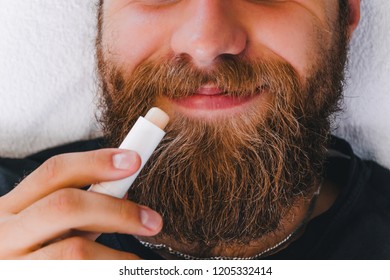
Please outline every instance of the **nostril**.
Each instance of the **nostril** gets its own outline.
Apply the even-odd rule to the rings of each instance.
[[[244,52],[247,46],[247,34],[244,29],[234,22],[232,22],[227,19],[221,19],[216,22],[210,19],[203,22],[191,21],[185,23],[176,30],[172,36],[171,41],[171,45],[172,49],[175,54],[180,54],[184,53],[189,55],[194,64],[200,68],[205,68],[210,66],[215,63],[215,60],[222,55],[238,55]]]

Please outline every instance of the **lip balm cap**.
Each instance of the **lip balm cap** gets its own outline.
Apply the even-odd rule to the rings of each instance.
[[[145,116],[144,118],[154,124],[161,129],[164,130],[167,125],[169,121],[169,117],[165,112],[160,109],[156,107],[152,107]]]

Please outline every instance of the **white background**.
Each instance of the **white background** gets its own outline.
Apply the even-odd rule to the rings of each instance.
[[[0,0],[0,156],[22,156],[49,147],[81,139],[93,138],[99,134],[95,116],[96,79],[94,73],[95,0]],[[364,158],[374,159],[390,168],[390,46],[390,0],[363,0],[362,21],[352,43],[350,70],[348,84],[345,94],[345,111],[338,118],[335,124],[337,134],[343,136],[352,143],[356,152]]]
[[[16,280],[28,279],[57,280],[82,279],[107,280],[142,280],[174,280],[178,279],[191,280],[234,280],[238,279],[245,280],[302,280],[357,279],[364,279],[387,280],[390,261],[342,261],[338,260],[328,261],[314,261],[310,260],[300,261],[287,260],[281,261],[271,261],[267,260],[255,261],[240,261],[236,260],[230,261],[180,261],[165,260],[163,261],[4,261],[0,262],[0,270],[5,279]],[[259,268],[260,272],[263,266],[266,272],[270,266],[272,274],[258,275],[241,275],[247,271],[254,271],[250,268]],[[125,268],[129,269],[129,274],[120,276],[120,270]],[[139,272],[137,276],[132,276],[130,270]],[[224,275],[218,275],[221,271],[230,274]],[[177,275],[166,275],[170,272]],[[215,267],[217,275],[213,275]],[[158,276],[154,270],[158,270]],[[236,271],[235,276],[232,270]],[[183,274],[192,274],[190,276]]]

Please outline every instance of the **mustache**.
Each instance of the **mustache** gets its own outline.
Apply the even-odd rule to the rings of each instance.
[[[129,77],[116,78],[117,90],[132,92],[141,88],[145,91],[152,93],[156,96],[165,96],[171,99],[178,99],[188,97],[195,94],[201,87],[207,84],[211,84],[220,89],[223,95],[235,97],[250,97],[255,95],[264,90],[270,91],[276,93],[291,91],[291,89],[296,90],[301,88],[300,80],[294,68],[286,62],[271,60],[250,60],[243,57],[232,55],[223,55],[217,58],[213,66],[207,69],[201,69],[194,65],[190,57],[186,54],[182,54],[157,61],[147,61],[140,64]],[[122,69],[120,73],[127,72]],[[109,71],[112,72],[118,73],[118,71]],[[144,80],[143,84],[139,83]]]

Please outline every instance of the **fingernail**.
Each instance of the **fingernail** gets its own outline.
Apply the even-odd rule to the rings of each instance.
[[[131,168],[134,164],[136,162],[137,156],[134,152],[125,152],[127,153],[123,153],[115,154],[113,157],[113,164],[116,169],[127,170]]]
[[[140,218],[141,222],[143,225],[144,226],[150,230],[156,230],[160,228],[162,223],[162,219],[160,215],[156,212],[146,207],[142,206],[141,207],[140,214]]]

